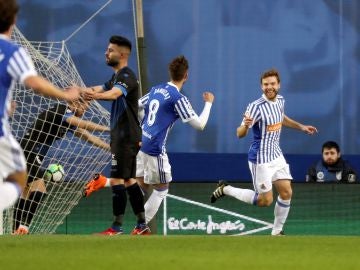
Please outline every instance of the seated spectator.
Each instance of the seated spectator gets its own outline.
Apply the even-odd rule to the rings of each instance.
[[[350,166],[348,162],[342,159],[339,146],[336,142],[332,141],[328,141],[323,144],[322,149],[322,159],[314,163],[308,170],[306,177],[306,182],[317,182],[321,183],[326,182],[353,183],[356,182],[356,173],[352,167]]]

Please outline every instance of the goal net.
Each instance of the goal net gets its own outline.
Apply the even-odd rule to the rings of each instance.
[[[41,167],[45,170],[49,164],[56,163],[63,165],[66,177],[60,182],[45,181],[46,193],[39,204],[35,213],[21,211],[22,219],[27,215],[33,215],[28,231],[33,234],[54,233],[81,198],[83,188],[87,181],[91,179],[94,173],[103,171],[110,159],[110,153],[76,137],[72,132],[66,132],[65,136],[57,139],[50,147],[43,159]],[[13,41],[22,46],[28,51],[34,61],[35,67],[39,74],[47,79],[57,86],[62,88],[73,85],[85,86],[76,68],[70,55],[65,42],[30,42],[22,35],[19,29],[15,28],[12,35]],[[57,104],[65,104],[64,102],[43,97],[19,84],[16,84],[13,98],[17,105],[11,120],[12,131],[19,142],[35,121],[41,112],[49,109]],[[98,103],[93,101],[82,117],[82,119],[109,126],[110,113]],[[13,233],[14,227],[14,216],[16,205],[4,213],[3,228],[5,234]],[[92,132],[92,135],[96,136],[108,143],[110,138],[109,132]],[[43,141],[35,141],[39,146]],[[30,163],[36,160],[29,160]]]

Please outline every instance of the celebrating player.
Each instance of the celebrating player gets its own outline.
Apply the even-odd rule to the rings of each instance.
[[[169,184],[172,180],[171,168],[166,151],[166,140],[169,132],[176,120],[180,118],[184,123],[188,123],[194,128],[200,130],[204,129],[208,120],[214,97],[213,93],[207,92],[203,93],[203,97],[205,105],[200,116],[196,114],[187,98],[179,92],[188,78],[188,60],[183,56],[179,56],[172,60],[169,66],[169,70],[171,81],[163,84],[152,87],[151,91],[140,99],[140,103],[144,110],[145,114],[142,122],[142,143],[139,155],[143,162],[144,178],[144,183],[153,186],[153,191],[145,204],[145,215],[147,224],[154,217],[168,192]]]
[[[11,35],[19,8],[17,4],[16,0],[0,0],[0,91],[0,146],[1,150],[0,161],[0,178],[6,179],[4,183],[0,184],[0,213],[13,204],[21,193],[26,184],[27,175],[26,168],[26,162],[20,146],[11,133],[8,119],[11,108],[11,101],[13,88],[16,82],[20,82],[45,96],[66,100],[76,100],[79,96],[79,89],[74,87],[65,91],[59,89],[43,78],[37,75],[31,58],[23,48],[14,44],[10,40]]]
[[[273,196],[272,185],[274,185],[279,195],[276,202],[274,211],[275,217],[271,235],[283,235],[283,226],[288,216],[292,194],[291,181],[292,177],[290,173],[289,166],[283,156],[279,143],[282,126],[298,129],[308,134],[313,134],[318,131],[315,127],[301,124],[291,119],[284,114],[284,98],[278,94],[280,87],[280,76],[276,69],[272,69],[263,73],[260,80],[261,86],[263,93],[262,97],[251,103],[248,106],[241,124],[237,129],[237,136],[240,138],[245,137],[248,133],[249,128],[253,128],[254,138],[248,153],[249,167],[252,175],[255,191],[251,190],[232,187],[221,180],[211,197],[212,204],[219,198],[225,195],[231,196],[246,203],[258,206],[270,206],[273,201]]]

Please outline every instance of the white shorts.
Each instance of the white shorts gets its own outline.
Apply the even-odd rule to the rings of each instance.
[[[139,151],[136,157],[136,175],[137,179],[139,177],[144,177],[144,156],[145,154],[141,151]]]
[[[171,166],[170,166],[167,154],[162,154],[158,156],[151,156],[147,154],[140,151],[139,152],[140,154],[139,158],[142,159],[143,165],[144,179],[144,183],[149,184],[163,184],[168,183],[172,181]]]
[[[4,136],[0,137],[0,147],[1,151],[0,158],[0,178],[6,179],[9,175],[15,172],[26,171],[26,161],[22,150],[19,144],[11,134],[10,136]]]
[[[259,194],[268,192],[268,191],[272,190],[272,183],[278,180],[283,179],[287,179],[291,180],[293,179],[290,172],[289,166],[283,156],[283,154],[274,160],[268,163],[257,164],[255,163],[249,162],[249,167],[252,175],[254,188]]]

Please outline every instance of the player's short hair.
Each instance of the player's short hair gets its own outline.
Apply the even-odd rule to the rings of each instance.
[[[274,68],[273,68],[269,70],[267,70],[262,74],[260,79],[260,83],[262,83],[262,80],[269,77],[273,77],[273,76],[277,78],[278,83],[280,83],[280,76],[278,71]]]
[[[3,33],[9,30],[10,26],[15,23],[15,19],[17,14],[19,10],[19,7],[16,1],[17,0],[0,0],[0,33]]]
[[[109,41],[111,44],[115,44],[119,46],[128,48],[131,52],[132,46],[132,45],[130,41],[126,38],[121,36],[115,35],[114,35],[110,37]]]
[[[169,71],[171,79],[175,81],[181,81],[184,77],[189,68],[189,65],[187,59],[186,60],[185,56],[182,55],[175,58],[170,62],[169,67]]]
[[[322,146],[322,151],[323,153],[325,149],[328,149],[335,148],[338,153],[340,152],[340,148],[338,144],[334,141],[329,141],[325,142]]]

